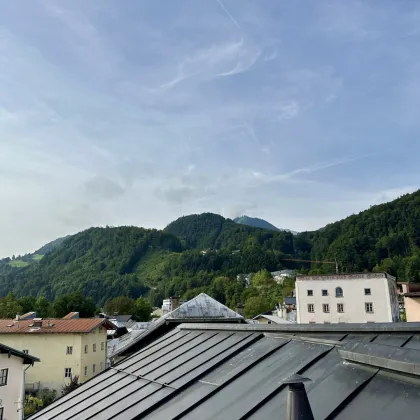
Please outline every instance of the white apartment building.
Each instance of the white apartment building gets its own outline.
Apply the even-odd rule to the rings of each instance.
[[[359,274],[343,274],[308,276],[301,276],[296,279],[297,323],[359,323],[382,322],[399,322],[399,308],[396,284],[396,279],[386,273],[361,273]]]

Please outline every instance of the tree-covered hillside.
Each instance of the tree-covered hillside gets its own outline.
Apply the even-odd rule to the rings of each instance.
[[[305,263],[291,259],[330,261],[337,259],[341,270],[348,272],[385,270],[402,280],[420,282],[420,191],[389,203],[373,207],[368,210],[327,226],[321,230],[294,235],[286,231],[277,232],[245,226],[211,213],[183,217],[170,224],[164,231],[150,230],[134,227],[102,228],[92,228],[69,237],[41,259],[30,259],[27,266],[11,265],[11,259],[0,261],[0,297],[11,291],[18,296],[45,296],[49,301],[60,295],[79,291],[101,305],[108,299],[123,295],[135,298],[146,295],[154,305],[159,304],[163,298],[176,294],[189,297],[203,291],[232,306],[241,300],[257,297],[259,288],[254,288],[255,296],[235,279],[238,274],[254,272],[264,269],[271,271],[287,268],[295,269],[303,273],[309,272],[316,273],[334,272],[335,265]],[[277,298],[282,292],[276,290],[273,295]]]

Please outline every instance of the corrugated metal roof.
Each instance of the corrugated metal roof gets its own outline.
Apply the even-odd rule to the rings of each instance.
[[[312,381],[305,386],[315,419],[335,418],[356,420],[379,417],[383,420],[399,418],[416,418],[420,409],[420,369],[420,350],[406,348],[409,342],[419,343],[420,328],[400,347],[395,347],[401,336],[388,347],[386,338],[380,339],[382,332],[370,331],[378,343],[357,343],[346,334],[331,329],[328,333],[333,340],[323,340],[317,332],[314,338],[297,336],[286,332],[279,336],[263,333],[257,330],[238,331],[235,325],[225,325],[220,329],[215,328],[189,329],[193,323],[175,329],[143,349],[87,382],[68,395],[58,400],[30,418],[47,420],[52,419],[64,420],[111,419],[125,420],[136,419],[159,420],[176,419],[225,420],[286,418],[287,385],[283,381],[294,374],[304,375]],[[310,325],[305,332],[310,335]]]
[[[95,328],[105,323],[107,320],[99,318],[82,318],[78,319],[43,319],[41,328],[34,326],[34,319],[17,321],[9,319],[0,319],[0,334],[22,334],[26,333],[35,334],[66,333],[89,333]]]
[[[240,315],[206,294],[202,293],[190,300],[186,302],[173,311],[166,314],[154,322],[151,322],[147,329],[135,333],[132,331],[128,337],[124,336],[121,337],[121,343],[113,347],[113,351],[108,353],[110,357],[115,357],[121,355],[125,355],[134,347],[140,345],[142,341],[147,339],[154,334],[164,330],[167,322],[182,322],[193,321],[197,322],[204,321],[241,321],[245,322],[244,318]]]

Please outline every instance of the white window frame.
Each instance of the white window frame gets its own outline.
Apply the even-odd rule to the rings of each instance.
[[[0,370],[0,387],[2,386],[6,386],[8,382],[8,373],[9,369],[7,368],[3,368],[1,369]]]
[[[323,304],[323,312],[326,313],[330,313],[330,309],[329,304]]]
[[[96,343],[93,343],[93,352],[96,352]]]
[[[328,295],[328,290],[326,289],[322,289],[321,293],[323,297],[324,296],[328,296],[329,294]],[[324,293],[325,291],[325,295]]]
[[[73,353],[73,346],[67,346],[66,355],[72,355]]]
[[[374,309],[373,302],[365,302],[365,312],[369,314],[373,314],[374,313]]]
[[[88,366],[85,366],[84,371],[84,375],[87,376],[88,376]]]
[[[344,313],[344,304],[342,303],[338,303],[337,306],[337,312],[340,313]],[[340,310],[340,306],[342,309],[343,310]]]
[[[335,289],[335,296],[336,298],[340,298],[344,297],[344,292],[342,287],[338,286]],[[338,290],[340,290],[341,291],[339,295]]]
[[[71,380],[72,376],[72,368],[65,368],[64,371],[65,369],[64,376],[66,378],[70,378]]]
[[[364,295],[367,296],[371,296],[372,292],[371,294],[371,288],[365,288],[364,291]],[[367,292],[368,290],[368,294]]]
[[[313,295],[313,290],[311,289],[307,289],[307,296],[312,297]]]
[[[29,354],[29,350],[27,349],[25,349],[21,351],[25,354]],[[1,417],[0,419],[1,420]]]
[[[84,347],[84,354],[88,354],[88,346],[87,343]]]

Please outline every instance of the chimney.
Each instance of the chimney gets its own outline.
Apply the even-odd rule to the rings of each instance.
[[[286,420],[314,420],[314,418],[311,407],[309,402],[304,383],[310,381],[310,379],[301,376],[297,374],[294,374],[283,382],[284,384],[288,384],[287,411]]]
[[[236,312],[243,317],[245,316],[244,313],[244,306],[241,302],[237,304],[236,308]]]
[[[170,298],[171,304],[171,311],[173,311],[177,309],[180,305],[180,297],[178,296],[174,296]]]
[[[15,320],[18,321],[20,320],[20,314],[18,313],[17,312]]]
[[[31,326],[34,327],[40,327],[41,329],[42,325],[42,318],[34,318],[33,323]]]

